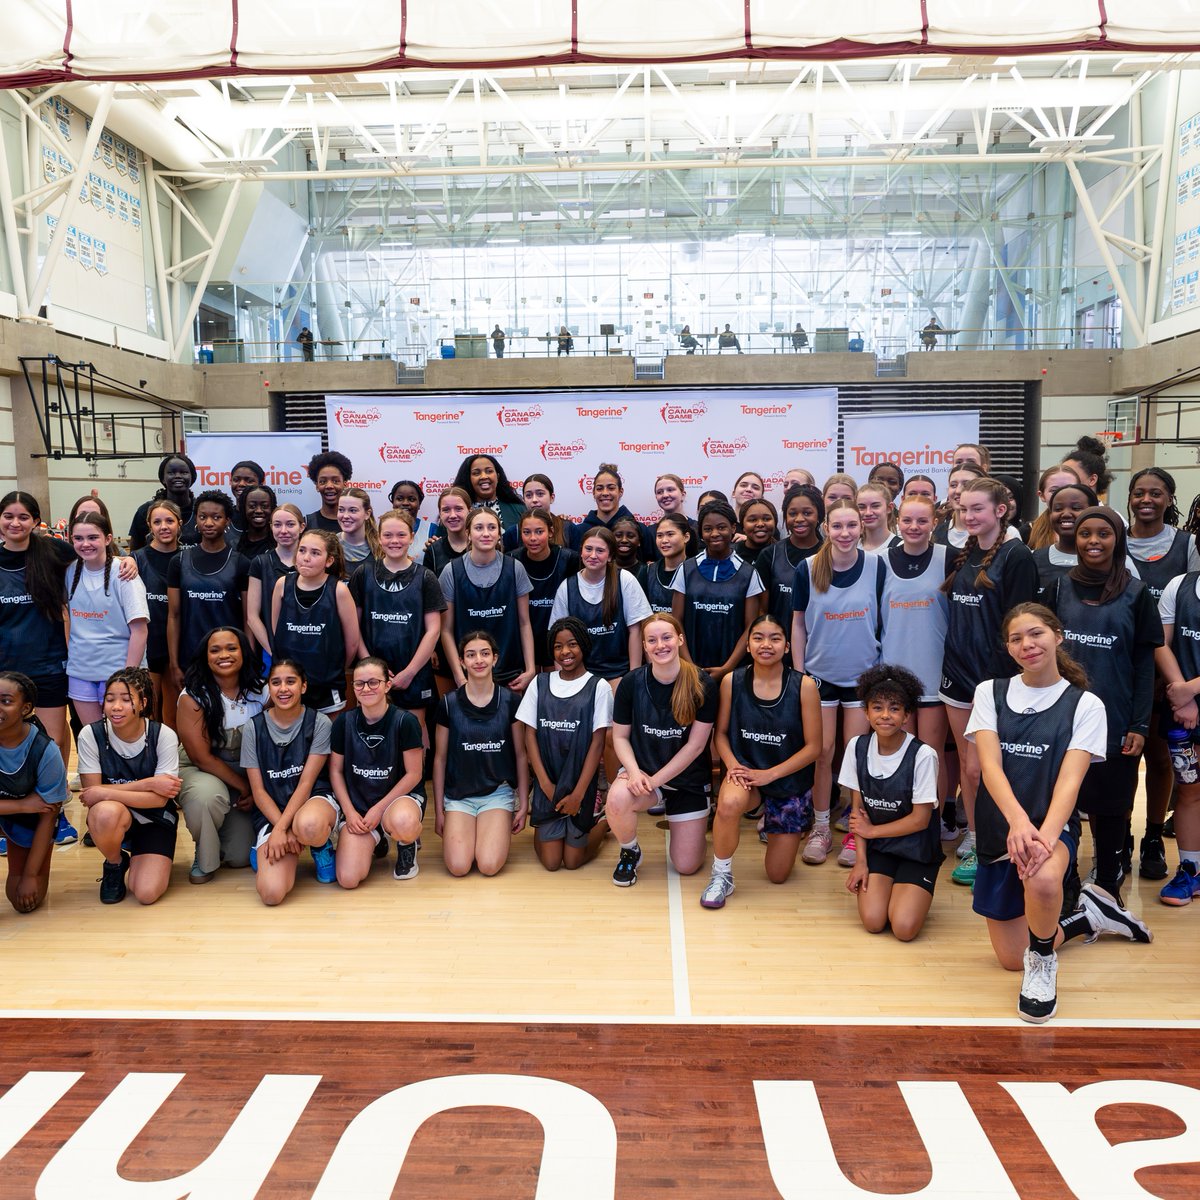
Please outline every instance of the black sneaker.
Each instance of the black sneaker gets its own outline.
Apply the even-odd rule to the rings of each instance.
[[[1027,948],[1024,954],[1024,975],[1018,1005],[1018,1016],[1028,1023],[1042,1024],[1050,1020],[1056,1013],[1056,993],[1057,955],[1042,956]]]
[[[1069,874],[1064,877],[1063,884],[1063,901],[1060,913],[1060,920],[1065,919],[1073,913],[1079,904],[1082,887],[1082,883],[1076,866],[1073,863]]]
[[[1174,813],[1168,815],[1163,830],[1163,837],[1168,839],[1175,840]]]
[[[416,855],[419,844],[419,843],[397,843],[397,853],[396,862],[393,873],[393,878],[398,881],[405,881],[414,878],[419,872],[419,865],[416,860]]]
[[[614,870],[612,880],[615,885],[621,887],[629,887],[637,883],[637,870],[642,860],[642,851],[639,845],[630,849],[622,848],[617,866]]]
[[[378,860],[386,857],[389,849],[388,838],[381,833],[379,840],[374,847],[373,856],[373,860]]]
[[[115,904],[120,902],[126,897],[127,891],[125,878],[130,862],[130,856],[122,850],[120,863],[114,864],[104,860],[99,894],[102,904]]]
[[[1122,905],[1120,898],[1095,884],[1089,884],[1082,892],[1081,902],[1093,932],[1093,938],[1101,934],[1110,934],[1147,945],[1153,941],[1153,934],[1144,922]]]
[[[1140,849],[1140,858],[1139,873],[1142,878],[1153,880],[1161,880],[1166,878],[1168,874],[1168,867],[1162,838],[1158,836],[1149,836],[1142,839]]]

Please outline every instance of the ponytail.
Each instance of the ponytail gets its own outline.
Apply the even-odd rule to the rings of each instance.
[[[832,585],[833,563],[833,548],[832,541],[827,535],[822,541],[815,555],[806,560],[809,565],[809,573],[813,588],[818,592],[827,592]],[[826,529],[829,520],[836,511],[843,510],[851,511],[861,521],[856,502],[846,499],[841,499],[831,502],[826,511]]]

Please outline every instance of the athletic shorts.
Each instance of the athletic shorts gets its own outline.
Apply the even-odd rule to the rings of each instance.
[[[974,700],[974,688],[969,688],[958,682],[942,676],[939,692],[939,699],[944,703],[952,707],[963,709],[968,709],[972,707]]]
[[[910,884],[926,890],[931,896],[934,892],[940,863],[921,863],[876,849],[868,838],[861,843],[865,847],[867,867],[870,874],[877,874],[891,878],[894,884]]]
[[[170,664],[168,656],[147,656],[147,669],[153,674],[160,675],[164,675],[168,673]]]
[[[483,796],[454,799],[447,797],[444,802],[444,812],[460,812],[473,817],[477,817],[486,811],[499,810],[515,811],[516,797],[514,789],[508,785],[502,785],[491,793]]]
[[[835,708],[839,706],[847,708],[863,708],[862,703],[857,696],[857,685],[844,686],[817,679],[817,681],[822,708]]]
[[[345,698],[342,692],[342,687],[336,684],[324,683],[314,683],[309,681],[302,701],[306,707],[314,709],[331,717],[344,710],[345,706]]]
[[[1008,921],[1023,917],[1025,913],[1024,889],[1014,864],[1006,859],[998,862],[989,863],[979,860],[974,888],[972,908],[975,912],[989,919],[1000,921]],[[1076,861],[1077,846],[1073,835],[1065,830],[1059,839],[1068,849],[1068,864],[1064,874],[1064,878],[1072,872]]]
[[[83,680],[71,675],[68,680],[68,699],[78,702],[94,703],[103,706],[106,690],[106,681],[98,681]]]
[[[436,697],[436,689],[432,669],[424,668],[416,677],[412,685],[406,689],[389,689],[388,697],[391,705],[408,710],[424,710]]]
[[[0,817],[0,831],[12,845],[24,849],[31,848],[35,833],[37,817],[30,814],[13,814],[8,816]]]
[[[1105,761],[1092,763],[1085,775],[1078,794],[1077,805],[1081,812],[1094,816],[1122,816],[1132,811],[1141,756],[1128,756],[1121,753],[1119,748],[1110,748]]]
[[[175,810],[164,810],[153,819],[143,824],[134,818],[126,835],[123,845],[133,858],[143,855],[161,855],[170,859],[174,858],[178,828],[178,818]]]
[[[68,697],[68,678],[65,672],[51,675],[30,676],[37,689],[37,706],[48,708],[66,707]]]
[[[569,816],[559,816],[536,826],[534,832],[536,841],[542,843],[564,841],[565,845],[577,848],[586,847],[589,839],[589,831],[581,830]]]
[[[669,822],[683,822],[707,817],[710,810],[710,787],[706,785],[701,788],[677,790],[666,787],[655,789],[656,802],[664,804],[666,817]],[[617,779],[627,776],[625,769],[621,768],[618,773]]]
[[[395,804],[404,799],[410,799],[419,806],[421,820],[423,820],[426,812],[427,799],[425,795],[420,793],[409,793],[396,797],[384,812],[384,816]],[[381,817],[379,824],[370,831],[374,844],[378,845],[381,840],[386,836],[382,829],[383,821]],[[341,830],[345,823],[344,819],[339,810],[339,819],[336,827]]]
[[[340,806],[332,795],[315,795],[310,799],[322,799],[330,806],[334,814],[334,824],[331,834],[336,833],[344,822],[344,818]],[[272,833],[273,826],[265,823],[255,836],[253,847],[256,852]]]
[[[811,831],[814,819],[811,789],[802,795],[783,798],[763,797],[765,818],[763,829],[766,834],[800,835]]]

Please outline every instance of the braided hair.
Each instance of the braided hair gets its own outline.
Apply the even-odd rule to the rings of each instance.
[[[132,695],[136,696],[138,704],[138,717],[145,717],[153,711],[155,693],[152,676],[145,667],[125,667],[111,674],[105,684],[106,691],[114,685],[125,685]]]
[[[1004,511],[1000,516],[999,527],[995,540],[985,553],[974,581],[974,588],[992,590],[996,586],[988,574],[989,567],[1004,543],[1009,521],[1009,490],[1005,484],[993,478],[984,476],[973,480],[961,490],[960,497],[970,493],[981,493],[987,496],[996,508],[1004,506]],[[972,534],[957,555],[952,568],[940,590],[947,594],[952,592],[958,573],[969,560],[972,554],[978,547],[978,538]]]
[[[104,581],[104,593],[108,595],[112,563],[116,555],[112,539],[112,527],[105,515],[98,512],[87,512],[77,516],[69,529],[69,533],[79,526],[89,526],[99,529],[108,539],[105,549]],[[67,598],[73,598],[81,577],[83,566],[83,560],[77,557]]]
[[[1131,496],[1135,486],[1139,480],[1146,476],[1152,476],[1160,480],[1170,495],[1170,502],[1164,513],[1164,524],[1173,527],[1179,527],[1182,516],[1176,502],[1176,481],[1170,473],[1161,467],[1151,466],[1140,470],[1133,475],[1129,484],[1129,495]],[[1196,503],[1193,501],[1192,509],[1196,510]],[[1200,530],[1187,530],[1200,534]],[[1189,511],[1189,522],[1193,516]]]

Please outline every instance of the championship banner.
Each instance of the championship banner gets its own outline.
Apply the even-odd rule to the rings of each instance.
[[[251,460],[264,467],[266,484],[273,488],[280,503],[294,503],[305,513],[314,511],[322,502],[307,475],[307,466],[312,456],[322,451],[320,433],[286,433],[252,432],[248,433],[196,433],[185,436],[186,452],[197,468],[196,490],[220,489],[230,493],[229,479],[232,466],[241,460]]]
[[[387,493],[400,478],[419,482],[426,498],[420,515],[435,519],[437,495],[452,483],[460,462],[469,455],[489,453],[500,460],[516,489],[527,474],[544,473],[555,483],[555,513],[577,521],[591,509],[592,475],[602,462],[616,463],[625,485],[624,504],[644,523],[659,518],[652,491],[656,476],[669,471],[685,481],[687,515],[694,515],[699,494],[713,487],[729,494],[738,475],[750,469],[764,476],[767,497],[779,505],[787,469],[804,466],[820,483],[836,469],[837,392],[834,388],[794,389],[769,388],[725,390],[587,391],[479,395],[326,396],[329,446],[351,458],[355,484],[370,493],[377,512],[390,506]]]
[[[873,466],[885,460],[900,464],[906,477],[915,474],[927,475],[936,482],[938,498],[945,498],[955,447],[964,442],[978,443],[979,439],[979,411],[909,412],[847,414],[843,416],[843,470],[861,485],[867,481]]]

